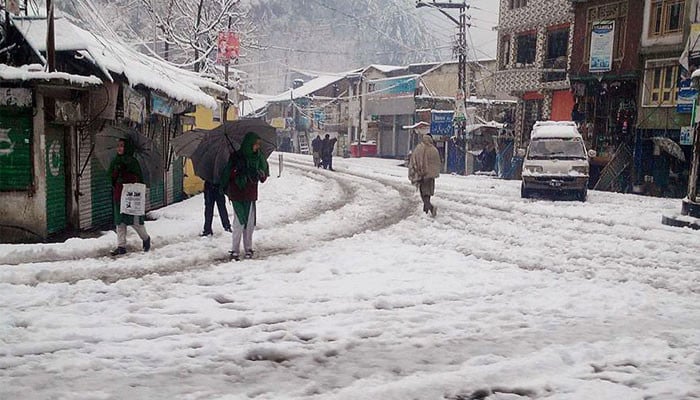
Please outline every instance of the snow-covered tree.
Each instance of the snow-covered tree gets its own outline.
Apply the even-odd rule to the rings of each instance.
[[[215,74],[218,69],[215,67],[217,52],[217,38],[220,31],[231,30],[239,35],[242,49],[249,47],[257,47],[254,24],[249,20],[247,9],[241,5],[240,0],[136,0],[150,18],[156,41],[162,43],[162,57],[179,65],[191,67],[197,71]]]

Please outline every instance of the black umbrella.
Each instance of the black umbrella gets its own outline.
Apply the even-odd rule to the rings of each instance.
[[[180,152],[176,151],[179,155],[187,156],[192,159],[195,174],[204,180],[219,184],[220,175],[227,163],[231,154],[239,149],[243,139],[248,132],[255,132],[261,139],[262,143],[261,150],[267,159],[276,148],[276,129],[261,119],[244,119],[233,121],[228,121],[216,128],[209,130],[193,130],[182,135],[194,135],[199,138],[199,143],[188,156],[186,150],[192,148],[192,144],[179,146]]]
[[[102,166],[107,170],[117,153],[118,139],[126,139],[130,141],[134,149],[134,156],[138,162],[141,169],[145,184],[151,186],[160,183],[164,177],[163,157],[153,141],[136,130],[132,128],[108,125],[96,135],[95,146],[95,154]]]

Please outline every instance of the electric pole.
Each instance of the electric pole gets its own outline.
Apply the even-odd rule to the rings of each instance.
[[[456,98],[456,105],[457,111],[461,111],[465,116],[459,115],[455,111],[455,121],[459,122],[454,124],[457,129],[457,137],[464,141],[465,163],[465,175],[469,172],[468,159],[468,143],[465,130],[466,124],[466,96],[467,92],[466,77],[466,57],[467,53],[466,30],[468,26],[466,11],[469,7],[465,1],[457,2],[439,2],[435,0],[430,1],[426,0],[416,0],[416,8],[429,7],[436,9],[457,25],[459,30],[454,51],[458,59],[458,92]],[[455,18],[445,10],[454,9],[459,10],[459,19]],[[447,146],[445,149],[447,159]]]
[[[54,21],[54,6],[52,0],[47,0],[46,4],[47,14],[47,61],[48,72],[55,72],[55,44]]]

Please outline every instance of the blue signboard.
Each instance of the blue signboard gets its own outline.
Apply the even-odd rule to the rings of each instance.
[[[676,112],[678,113],[691,114],[693,109],[693,105],[695,98],[697,94],[697,90],[691,87],[692,81],[691,79],[684,79],[679,82],[679,90],[677,95],[676,104]]]
[[[372,86],[371,92],[379,97],[389,97],[410,96],[414,96],[418,83],[418,75],[407,76],[392,78],[375,80],[369,81]]]
[[[453,125],[454,111],[431,111],[431,118],[430,133],[434,136],[445,136],[449,137],[453,136]]]

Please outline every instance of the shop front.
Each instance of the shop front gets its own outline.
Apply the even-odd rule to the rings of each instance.
[[[574,98],[572,118],[577,124],[586,144],[587,149],[595,150],[596,157],[591,158],[590,186],[595,188],[604,168],[614,161],[620,166],[615,177],[618,188],[630,186],[631,159],[627,159],[632,153],[635,141],[635,132],[637,112],[638,79],[632,76],[626,77],[597,77],[593,76],[572,81],[572,87]],[[599,189],[609,189],[599,185]]]

